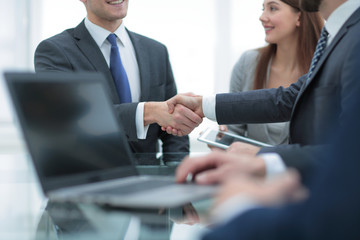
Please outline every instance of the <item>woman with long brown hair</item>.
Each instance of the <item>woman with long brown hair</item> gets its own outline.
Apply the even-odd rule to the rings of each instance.
[[[307,73],[310,66],[314,51],[324,22],[318,13],[310,13],[302,11],[300,9],[298,0],[264,0],[263,11],[260,20],[265,30],[267,46],[257,49],[246,51],[234,66],[231,78],[230,92],[238,92],[256,89],[286,87],[297,81],[299,77]],[[288,122],[284,123],[258,124],[233,125],[229,125],[229,130],[241,135],[274,145],[288,143]],[[220,130],[226,130],[226,126],[220,126]]]

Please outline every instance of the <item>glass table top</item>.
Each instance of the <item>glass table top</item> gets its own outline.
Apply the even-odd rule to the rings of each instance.
[[[208,211],[212,204],[211,199],[194,202],[174,209],[135,209],[117,208],[88,204],[76,204],[67,202],[61,203],[50,202],[44,197],[30,160],[25,154],[0,154],[0,189],[1,193],[0,206],[0,239],[32,240],[53,239],[145,239],[153,240],[170,239],[200,239],[203,232],[207,231],[206,224],[208,216]],[[149,175],[173,175],[178,162],[174,161],[167,164],[160,161],[158,165],[146,164],[137,166],[139,173]]]

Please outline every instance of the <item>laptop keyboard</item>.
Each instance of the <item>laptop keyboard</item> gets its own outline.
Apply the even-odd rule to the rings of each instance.
[[[113,187],[103,190],[94,191],[95,193],[99,193],[114,194],[114,195],[121,194],[127,194],[140,191],[149,190],[157,188],[171,185],[175,184],[174,182],[161,180],[152,179],[152,180],[143,181],[134,183],[130,183],[126,185]]]

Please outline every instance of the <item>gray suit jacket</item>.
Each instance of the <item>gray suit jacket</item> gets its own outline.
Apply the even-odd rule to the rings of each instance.
[[[243,135],[256,140],[274,145],[284,144],[288,143],[289,129],[289,122],[281,123],[246,124],[242,124],[228,125],[230,131],[237,133],[235,134]],[[230,84],[230,92],[242,92],[246,91],[253,90],[253,87],[255,75],[255,71],[258,63],[259,52],[258,48],[253,50],[249,50],[243,53],[238,61],[233,68]],[[270,65],[269,63],[267,75],[267,80],[270,73]]]
[[[243,123],[257,123],[290,121],[290,134],[289,139],[290,145],[283,145],[269,149],[262,149],[261,152],[278,152],[287,165],[297,168],[302,171],[314,164],[316,157],[316,151],[321,150],[321,145],[327,144],[327,140],[343,121],[344,117],[353,114],[347,110],[348,101],[353,95],[360,94],[360,80],[356,76],[355,72],[360,70],[353,65],[360,62],[359,52],[355,49],[360,45],[360,8],[347,20],[326,50],[318,63],[313,73],[309,84],[305,85],[306,75],[300,77],[298,81],[287,88],[269,89],[238,93],[216,95],[216,111],[217,119],[220,124]]]
[[[47,71],[90,71],[102,72],[105,77],[109,92],[119,118],[129,139],[130,146],[135,153],[155,153],[157,150],[157,140],[160,139],[163,143],[163,152],[189,152],[189,141],[188,137],[176,137],[163,132],[157,124],[152,124],[149,128],[146,140],[137,140],[135,118],[135,114],[138,103],[119,104],[119,100],[115,86],[108,66],[101,51],[87,30],[83,20],[76,28],[68,29],[61,33],[41,42],[36,49],[34,63],[36,72]],[[134,47],[139,67],[141,83],[141,102],[152,101],[164,101],[176,95],[177,91],[166,47],[162,44],[156,41],[132,32],[128,31],[129,35]]]

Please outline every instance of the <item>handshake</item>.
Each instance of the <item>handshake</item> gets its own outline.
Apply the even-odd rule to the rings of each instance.
[[[144,109],[144,126],[152,123],[156,123],[161,126],[162,130],[170,134],[177,136],[183,136],[187,135],[193,131],[193,129],[200,125],[202,122],[204,115],[202,108],[202,96],[186,93],[188,94],[179,94],[168,100],[164,102],[146,102]]]

